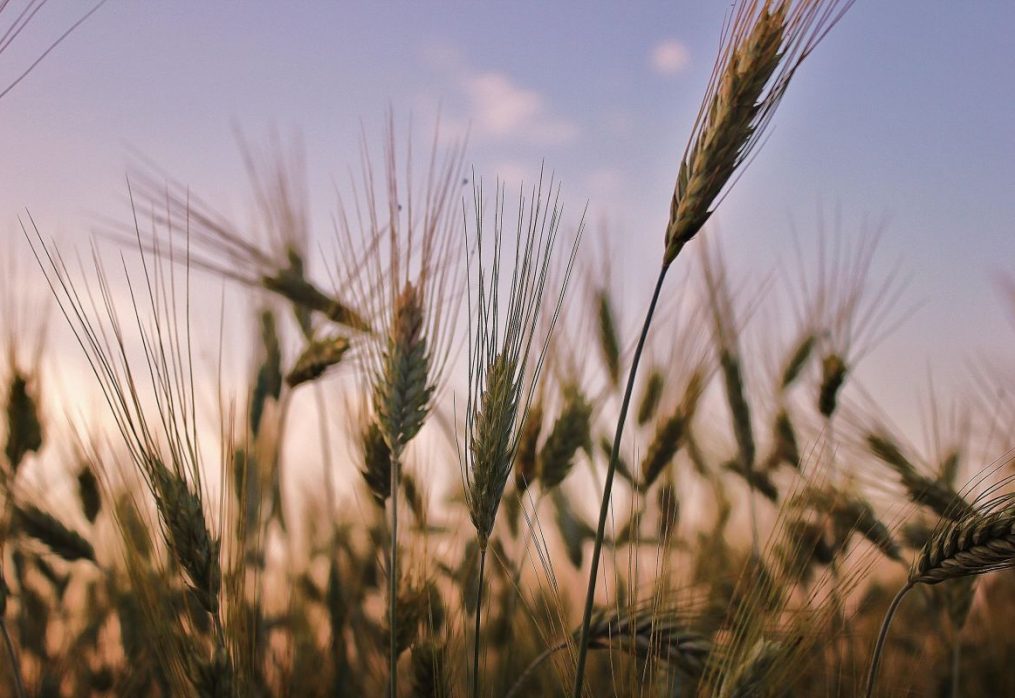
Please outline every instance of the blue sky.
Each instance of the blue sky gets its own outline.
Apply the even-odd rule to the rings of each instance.
[[[425,127],[440,109],[449,131],[471,123],[469,160],[484,175],[532,176],[542,159],[560,176],[573,214],[589,201],[592,221],[607,219],[626,304],[639,307],[649,292],[645,270],[657,267],[675,171],[709,73],[727,3],[719,2],[459,2],[149,3],[112,0],[0,103],[0,237],[20,245],[17,214],[27,206],[49,235],[84,240],[97,214],[124,215],[124,174],[130,148],[137,148],[227,211],[241,212],[248,198],[232,127],[239,126],[255,141],[270,128],[301,132],[307,148],[314,216],[323,223],[334,208],[333,185],[355,161],[361,123],[376,144],[387,106]],[[778,113],[769,139],[716,216],[716,228],[735,271],[759,279],[791,257],[791,227],[805,240],[822,212],[840,210],[846,235],[868,219],[886,221],[878,267],[884,274],[896,261],[910,281],[905,301],[921,308],[866,361],[866,383],[893,383],[885,399],[890,406],[910,404],[930,365],[947,378],[985,349],[1009,343],[1012,330],[994,284],[994,274],[1015,271],[1015,84],[1014,3],[997,0],[972,3],[860,0],[803,67]],[[85,4],[52,0],[13,48],[0,56],[0,84],[7,81],[80,13]]]

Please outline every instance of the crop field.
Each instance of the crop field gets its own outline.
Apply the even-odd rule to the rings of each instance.
[[[191,157],[198,169],[218,156],[165,137],[169,164],[132,146],[116,207],[91,209],[83,234],[68,235],[32,189],[35,202],[0,196],[0,696],[1015,696],[1014,286],[1008,248],[1000,242],[985,270],[998,326],[979,325],[990,354],[938,365],[912,348],[966,341],[958,329],[981,319],[979,305],[947,311],[911,292],[927,288],[891,225],[823,203],[771,241],[782,261],[772,266],[758,250],[769,214],[746,210],[751,188],[779,211],[808,196],[797,179],[759,176],[782,118],[799,125],[812,117],[794,99],[801,81],[834,80],[836,64],[821,61],[856,12],[873,11],[851,0],[738,0],[722,4],[709,55],[674,41],[659,43],[651,61],[661,102],[664,80],[693,68],[687,104],[674,110],[662,173],[646,159],[641,177],[661,180],[663,224],[629,236],[551,156],[576,142],[612,158],[621,146],[596,140],[501,74],[468,72],[464,58],[430,50],[436,64],[461,77],[477,106],[463,119],[454,100],[380,104],[334,86],[364,116],[329,188],[311,179],[322,150],[307,136],[258,137],[234,114],[246,207],[220,202],[206,178],[174,172]],[[0,0],[0,129],[61,123],[33,84],[53,84],[118,13],[169,12],[117,3]],[[522,176],[474,154],[517,131],[526,151],[546,147]],[[197,105],[177,104],[164,121],[130,117],[139,100],[122,97],[130,136],[208,117]],[[0,187],[51,167],[42,139],[34,159],[8,141]],[[863,145],[835,128],[806,132],[834,183],[838,154]],[[927,201],[950,201],[960,219],[979,183],[951,176]],[[208,29],[240,36],[265,7],[234,8],[230,26]],[[913,177],[933,170],[948,144],[929,143]],[[929,309],[925,335],[882,351]],[[864,172],[865,184],[892,190],[894,168]],[[51,146],[71,163],[74,140],[54,127]],[[956,246],[941,252],[960,276],[968,268]],[[997,209],[998,235],[1011,233],[1010,207]]]

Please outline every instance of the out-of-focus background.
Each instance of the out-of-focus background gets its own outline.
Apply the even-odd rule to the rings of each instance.
[[[376,144],[389,104],[404,123],[411,113],[421,145],[438,112],[446,134],[470,127],[469,160],[484,177],[531,178],[543,160],[561,179],[572,212],[589,202],[591,230],[606,226],[625,302],[640,308],[648,291],[641,272],[656,265],[676,166],[711,68],[726,6],[694,2],[510,4],[302,3],[289,5],[179,2],[161,4],[113,2],[105,5],[0,103],[0,235],[7,247],[23,245],[17,217],[29,210],[45,234],[84,244],[99,216],[127,217],[125,175],[132,151],[143,154],[224,211],[241,216],[249,201],[235,129],[257,142],[271,130],[301,134],[307,151],[311,208],[319,236],[330,236],[336,189],[356,164],[361,129]],[[806,244],[823,217],[825,229],[884,228],[876,266],[910,277],[902,309],[919,306],[860,369],[865,382],[881,384],[890,412],[906,411],[930,367],[956,368],[978,360],[1009,328],[996,283],[1015,251],[1015,142],[1011,129],[1015,60],[1009,33],[1015,10],[1009,3],[910,2],[858,3],[803,68],[765,144],[714,221],[734,271],[759,277],[795,263],[792,231]],[[50,2],[3,58],[0,79],[9,80],[83,12],[80,2]],[[26,269],[25,284],[38,280]]]

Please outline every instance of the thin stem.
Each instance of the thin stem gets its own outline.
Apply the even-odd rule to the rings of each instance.
[[[896,611],[904,596],[913,586],[912,582],[908,582],[899,591],[893,599],[887,611],[879,632],[876,644],[874,650],[868,675],[867,684],[865,694],[866,698],[871,698],[873,691],[884,645],[891,622]]]
[[[6,649],[11,667],[12,678],[17,698],[26,698],[26,695],[21,675],[21,671],[15,647],[10,636],[5,619],[0,618],[0,632],[3,636]]]
[[[561,642],[546,649],[531,662],[518,678],[509,691],[505,694],[505,698],[512,698],[518,694],[518,692],[532,673],[544,662],[555,653],[566,648],[569,644],[566,642]]]
[[[749,513],[751,524],[751,542],[752,558],[755,560],[760,560],[760,546],[758,529],[754,486],[748,482],[748,499]],[[753,465],[747,466],[753,468]]]
[[[475,623],[474,644],[473,677],[473,698],[478,698],[480,686],[480,650],[481,642],[480,638],[481,626],[481,616],[483,592],[486,555],[487,551],[485,544],[480,549],[479,569]]]
[[[591,621],[599,563],[611,498],[612,485],[618,462],[622,436],[631,399],[638,367],[651,323],[661,292],[662,287],[669,265],[664,263],[659,274],[632,362],[618,420],[605,482],[597,531],[591,563],[591,568],[578,649],[578,655],[573,697],[577,698],[581,696],[589,638]]]
[[[398,660],[396,634],[396,614],[398,578],[397,569],[397,541],[398,505],[400,466],[400,455],[392,449],[391,458],[390,488],[391,510],[391,543],[389,563],[389,656],[389,685],[391,698],[397,698],[397,668]]]

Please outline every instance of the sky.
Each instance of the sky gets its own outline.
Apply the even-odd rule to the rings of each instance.
[[[307,149],[312,214],[326,236],[336,188],[355,164],[361,132],[378,145],[387,108],[425,134],[439,113],[446,133],[469,127],[468,164],[486,178],[531,179],[544,161],[563,184],[568,223],[574,224],[587,202],[593,232],[603,221],[625,307],[643,308],[662,252],[662,238],[676,171],[711,68],[728,2],[346,2],[258,3],[182,1],[159,3],[110,0],[0,103],[0,240],[15,248],[24,245],[17,217],[29,210],[44,233],[67,245],[85,245],[99,215],[127,218],[125,172],[136,150],[227,212],[241,214],[249,200],[235,133],[238,128],[255,142],[271,131],[300,134]],[[793,236],[810,246],[821,220],[839,219],[846,237],[877,224],[883,230],[874,273],[904,279],[906,320],[865,359],[860,375],[865,384],[879,386],[887,412],[911,411],[931,369],[943,384],[966,377],[968,364],[1003,356],[1013,328],[996,279],[1015,270],[1015,84],[1014,3],[1003,1],[860,0],[805,63],[780,107],[765,143],[703,234],[719,238],[737,278],[761,280],[793,265]],[[0,54],[0,84],[6,84],[84,11],[88,3],[51,0],[12,47]]]

